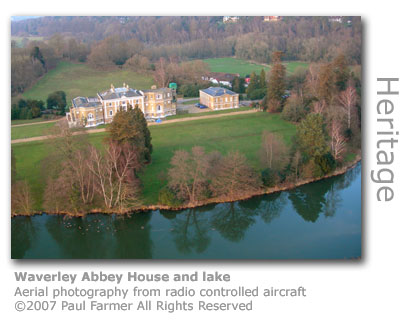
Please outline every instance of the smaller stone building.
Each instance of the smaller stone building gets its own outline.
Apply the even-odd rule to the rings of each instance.
[[[200,90],[200,104],[204,105],[213,110],[237,108],[239,107],[239,94],[236,93],[228,89],[223,88],[219,87],[210,87],[206,89]]]

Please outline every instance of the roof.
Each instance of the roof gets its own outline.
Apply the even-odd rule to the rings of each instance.
[[[200,90],[212,96],[221,96],[225,94],[233,95],[237,95],[238,94],[228,89],[219,87],[208,87],[210,88]]]
[[[82,107],[82,108],[93,107],[97,107],[102,105],[97,97],[77,97],[72,100],[73,106],[77,108]]]
[[[121,87],[119,88],[115,88],[99,93],[99,96],[104,100],[108,100],[119,99],[125,97],[131,97],[142,96],[142,95],[139,91],[129,88],[125,87]]]

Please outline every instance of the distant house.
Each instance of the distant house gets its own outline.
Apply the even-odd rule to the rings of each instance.
[[[240,74],[236,73],[228,73],[216,72],[212,72],[207,75],[203,76],[202,75],[202,80],[210,81],[211,82],[217,85],[223,85],[227,86],[232,87],[232,83],[234,78],[236,77],[240,77]]]
[[[133,89],[124,83],[122,87],[116,88],[111,84],[111,89],[97,93],[97,97],[77,97],[72,100],[72,106],[66,116],[70,127],[75,127],[79,126],[92,127],[111,122],[118,111],[123,110],[138,108],[144,113],[145,118],[150,119],[157,119],[176,114],[176,107],[175,90],[168,88],[161,88],[157,89],[155,85],[149,90],[141,90]]]
[[[200,90],[200,104],[204,105],[213,110],[237,108],[239,107],[239,94],[236,93],[228,89],[223,88],[219,87],[208,87],[210,88]]]
[[[276,22],[281,20],[283,18],[280,16],[264,16],[264,17],[263,21],[266,22]]]
[[[331,16],[333,17],[329,17],[328,20],[329,22],[336,23],[342,23],[343,21],[343,17],[339,16]]]
[[[224,16],[223,19],[223,23],[235,23],[239,21],[239,17],[237,16]]]

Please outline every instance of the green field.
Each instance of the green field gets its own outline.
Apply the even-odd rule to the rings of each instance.
[[[124,82],[133,88],[140,89],[149,89],[154,83],[151,76],[138,74],[129,70],[122,70],[118,69],[113,71],[105,71],[93,69],[89,65],[63,61],[54,69],[50,71],[33,86],[23,93],[23,98],[38,99],[46,101],[48,95],[52,92],[62,90],[67,94],[67,104],[70,105],[72,99],[78,96],[96,96],[97,92],[108,90],[111,84],[118,87],[123,85]]]
[[[225,58],[220,58],[204,59],[203,61],[209,64],[210,70],[212,72],[238,73],[243,77],[251,74],[254,70],[258,75],[264,68],[267,73],[270,67],[266,65],[252,63],[248,61],[238,59],[230,57]],[[290,74],[294,72],[296,68],[307,68],[309,64],[305,62],[293,61],[289,62],[284,62],[287,69],[287,73]]]
[[[251,110],[251,108],[249,107],[240,107],[236,109],[217,110],[215,111],[209,111],[194,113],[190,113],[175,115],[166,117],[166,118],[164,122],[165,124],[167,119],[168,120],[183,118],[189,118],[205,116],[209,116],[213,115],[231,113]]]
[[[55,122],[51,122],[49,123],[45,123],[29,125],[25,126],[11,127],[11,140],[28,138],[47,135],[47,131],[51,128],[57,123]]]
[[[48,121],[52,121],[60,119],[60,116],[59,118],[51,119],[47,119],[42,117],[38,117],[38,118],[29,119],[15,120],[11,120],[11,126],[23,124],[35,123],[40,122]]]
[[[224,117],[166,124],[150,127],[153,147],[152,161],[141,175],[143,187],[143,201],[147,204],[153,204],[157,202],[157,196],[164,183],[159,177],[166,174],[173,152],[180,149],[190,149],[194,146],[203,146],[208,151],[217,150],[224,154],[231,150],[238,150],[244,153],[254,167],[259,169],[258,152],[261,145],[261,135],[264,130],[277,132],[283,136],[286,142],[290,143],[292,137],[295,133],[295,126],[282,120],[278,114],[271,114],[259,112],[248,114]],[[47,141],[38,141],[34,142],[14,144],[12,146],[16,159],[18,179],[27,179],[31,186],[35,199],[36,209],[41,209],[42,196],[46,179],[41,175],[42,161],[47,155]],[[90,134],[90,139],[93,144],[100,144],[106,133]]]

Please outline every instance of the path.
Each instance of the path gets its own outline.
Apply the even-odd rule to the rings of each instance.
[[[167,124],[180,122],[200,120],[204,119],[215,118],[230,116],[257,112],[257,110],[248,110],[246,111],[242,111],[210,115],[193,117],[189,117],[170,120],[165,120],[160,123],[152,122],[148,122],[148,126]],[[11,140],[11,144],[28,142],[45,140],[51,138],[48,136],[39,136],[35,137],[27,138]],[[96,129],[89,129],[85,132],[90,134],[103,132],[107,129],[105,128]],[[83,131],[73,132],[74,135],[76,135],[83,133]]]

